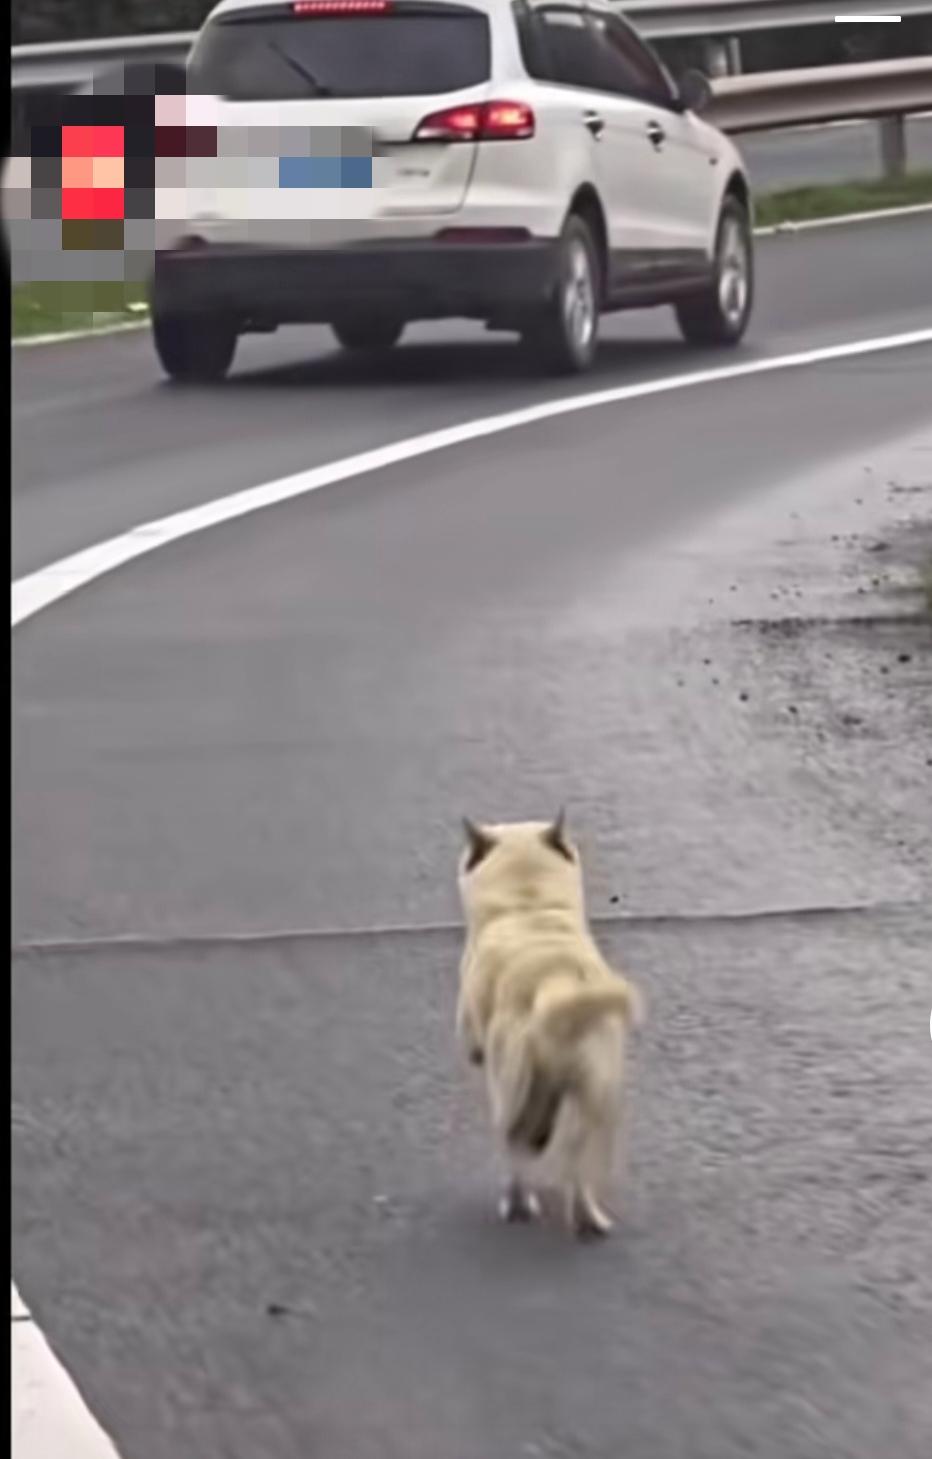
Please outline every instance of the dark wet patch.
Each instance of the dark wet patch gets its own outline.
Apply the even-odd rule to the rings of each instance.
[[[928,629],[930,625],[929,615],[921,611],[896,614],[892,612],[835,616],[804,615],[775,618],[745,618],[732,620],[731,627],[781,638],[798,638],[808,633],[823,633],[842,634],[847,631],[884,630],[916,627]]]

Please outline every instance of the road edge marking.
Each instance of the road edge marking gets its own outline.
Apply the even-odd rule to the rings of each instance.
[[[69,1459],[120,1459],[112,1441],[93,1416],[77,1387],[55,1355],[22,1300],[15,1284],[11,1283],[12,1290],[11,1313],[11,1452],[14,1459],[47,1459],[67,1455]]]
[[[858,212],[855,213],[794,221],[786,221],[771,225],[756,227],[753,234],[758,237],[772,237],[804,231],[812,231],[817,229],[887,220],[897,217],[907,217],[932,212],[932,202]]]
[[[98,338],[105,338],[113,335],[136,331],[145,328],[149,325],[148,313],[145,318],[117,322],[96,327],[51,333],[11,337],[11,348],[16,349]]]
[[[341,481],[366,475],[448,448],[578,412],[689,388],[932,343],[932,327],[912,332],[814,348],[809,350],[701,370],[552,400],[410,437],[258,486],[245,489],[140,525],[58,560],[16,580],[11,584],[11,627],[22,622],[90,582],[155,549],[220,524],[308,494]]]

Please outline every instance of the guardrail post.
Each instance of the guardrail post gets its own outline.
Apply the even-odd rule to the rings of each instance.
[[[906,132],[905,117],[901,115],[882,118],[879,124],[879,138],[883,173],[886,178],[895,178],[904,176],[907,166]]]
[[[704,63],[707,74],[713,78],[741,74],[742,68],[741,45],[739,36],[733,36],[722,39],[711,39],[706,42]]]
[[[703,48],[704,52],[703,65],[708,76],[714,79],[728,74],[728,61],[726,48],[721,41],[712,39],[706,42]]]
[[[727,44],[727,53],[728,75],[740,75],[742,71],[742,59],[741,40],[738,35],[728,37]]]

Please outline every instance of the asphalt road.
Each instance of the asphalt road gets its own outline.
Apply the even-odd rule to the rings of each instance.
[[[26,1301],[127,1459],[549,1459],[926,1458],[932,1439],[928,1376],[932,1289],[922,1249],[932,1219],[927,1111],[930,828],[928,629],[857,596],[872,591],[877,527],[929,488],[932,347],[920,347],[648,398],[469,444],[188,539],[93,585],[17,629],[14,657],[13,1268]],[[654,1017],[635,1051],[630,1185],[618,1238],[597,1251],[578,1251],[555,1230],[506,1231],[490,1217],[495,1177],[477,1091],[455,1059],[450,1029],[457,948],[453,875],[458,815],[538,815],[565,799],[586,847],[591,903],[607,947],[646,987]],[[554,393],[554,386],[512,376],[508,345],[415,346],[381,379],[330,356],[304,361],[310,341],[258,341],[228,389],[182,394],[158,384],[143,338],[17,353],[14,384],[14,554],[18,572],[153,515],[384,440]],[[761,314],[749,355],[932,324],[926,220],[776,240],[761,251]],[[602,368],[603,381],[682,369],[686,356],[629,320]]]
[[[466,326],[424,326],[413,330],[388,367],[374,369],[337,352],[327,329],[297,329],[241,342],[233,376],[223,387],[180,392],[162,380],[146,333],[13,352],[12,523],[14,576],[149,518],[394,439],[553,396],[708,366],[710,358],[683,348],[668,310],[612,318],[605,322],[606,343],[596,375],[568,386],[523,375],[510,339]],[[742,358],[781,353],[853,338],[899,333],[932,323],[932,214],[897,221],[759,240],[758,310]]]

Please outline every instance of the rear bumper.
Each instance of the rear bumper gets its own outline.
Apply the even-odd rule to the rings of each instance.
[[[556,277],[557,241],[531,239],[526,241],[485,243],[440,242],[363,245],[338,249],[262,249],[232,245],[205,245],[193,250],[163,251],[156,255],[152,289],[153,309],[170,314],[217,312],[235,315],[243,328],[302,322],[331,322],[341,317],[385,313],[404,320],[458,317],[485,319],[517,316],[547,299]]]

